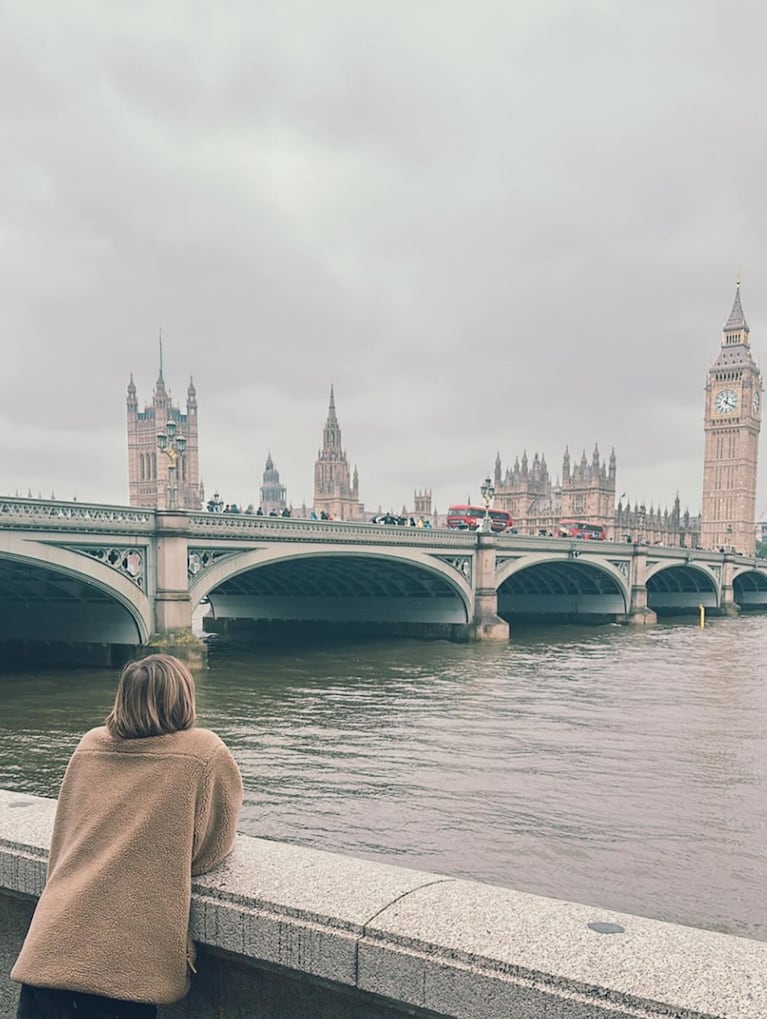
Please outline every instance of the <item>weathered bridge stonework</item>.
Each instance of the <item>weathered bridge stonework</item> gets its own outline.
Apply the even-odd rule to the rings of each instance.
[[[231,634],[252,626],[302,624],[383,626],[394,632],[462,640],[506,640],[515,619],[614,621],[642,625],[654,622],[659,614],[696,613],[701,604],[709,613],[728,614],[767,606],[767,562],[720,552],[631,544],[298,519],[116,507],[40,500],[0,499],[0,643],[38,642],[57,650],[65,644],[97,649],[125,658],[141,646],[163,647],[193,658],[205,649],[192,635],[192,615],[202,602],[208,606],[207,629]]]
[[[162,1019],[247,1019],[387,1019],[401,1015],[468,1019],[763,1019],[767,1014],[767,943],[669,924],[603,909],[240,835],[235,851],[217,870],[194,880],[191,929],[200,949],[192,993],[179,1005],[161,1009]],[[15,1016],[17,989],[7,978],[45,880],[45,864],[55,808],[54,801],[0,789],[0,1019]]]

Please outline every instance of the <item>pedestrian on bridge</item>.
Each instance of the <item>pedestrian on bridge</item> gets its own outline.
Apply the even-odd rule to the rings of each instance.
[[[126,665],[121,674],[113,708],[102,726],[86,732],[69,762],[59,794],[45,885],[11,978],[23,983],[16,1019],[156,1019],[157,1005],[175,1003],[188,992],[196,954],[188,933],[192,877],[213,868],[232,850],[242,795],[242,779],[231,753],[215,733],[195,726],[195,681],[186,666],[172,655],[154,654]]]

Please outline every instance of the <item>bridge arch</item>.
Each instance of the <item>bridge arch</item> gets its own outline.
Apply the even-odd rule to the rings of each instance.
[[[508,559],[497,569],[498,613],[505,618],[516,615],[549,617],[554,616],[570,619],[583,618],[615,617],[627,614],[630,606],[630,591],[627,577],[620,568],[602,557],[590,556],[575,549],[576,554],[566,557],[544,552]]]
[[[733,594],[734,600],[744,611],[767,608],[767,569],[750,566],[735,567],[733,578]]]
[[[413,548],[367,547],[350,550],[348,546],[308,545],[295,543],[257,549],[226,555],[198,575],[189,586],[193,605],[207,597],[217,618],[304,620],[338,622],[467,624],[473,617],[474,594],[467,576],[448,561]],[[461,556],[460,561],[470,570],[472,556]]]
[[[719,608],[721,604],[721,582],[719,574],[714,572],[713,568],[704,563],[688,561],[657,562],[648,568],[646,576],[647,599],[649,607],[659,615],[695,613],[701,605],[709,609]]]
[[[13,640],[136,645],[146,643],[153,630],[151,601],[129,578],[109,566],[82,553],[27,537],[17,532],[5,531],[0,544],[0,642]]]

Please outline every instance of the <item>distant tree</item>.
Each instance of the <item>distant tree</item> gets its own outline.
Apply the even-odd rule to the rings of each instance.
[[[767,558],[767,540],[763,540],[761,541],[757,541],[756,546],[756,556],[759,558]]]

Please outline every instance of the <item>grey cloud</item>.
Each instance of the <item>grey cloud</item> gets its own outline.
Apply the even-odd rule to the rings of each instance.
[[[135,3],[126,8],[33,1],[0,6],[0,132],[12,155],[0,163],[0,294],[7,324],[0,398],[8,423],[0,442],[0,483],[5,490],[48,488],[47,476],[71,478],[80,498],[124,500],[124,394],[129,372],[135,371],[140,400],[149,400],[157,366],[157,329],[164,327],[167,377],[178,400],[193,373],[200,398],[202,470],[206,483],[254,500],[268,447],[294,500],[311,499],[313,464],[333,380],[344,439],[368,505],[399,506],[418,487],[432,487],[438,506],[477,488],[499,449],[506,463],[524,449],[542,451],[556,474],[564,447],[617,449],[620,488],[652,502],[670,503],[676,491],[696,511],[701,481],[703,381],[717,349],[739,265],[757,360],[766,364],[767,296],[763,283],[765,141],[759,128],[765,75],[759,51],[767,17],[755,3],[732,10],[714,1],[668,5],[455,3],[215,5],[190,16],[188,5]]]

